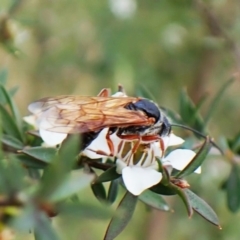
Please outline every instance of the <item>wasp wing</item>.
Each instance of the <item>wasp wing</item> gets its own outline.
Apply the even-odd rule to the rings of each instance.
[[[106,127],[124,127],[131,126],[150,125],[149,119],[143,112],[139,111],[129,110],[124,107],[130,103],[138,102],[139,98],[125,97],[104,97],[70,96],[60,96],[53,98],[43,98],[29,105],[29,111],[37,116],[39,128],[54,132],[65,133],[81,133],[100,130]]]

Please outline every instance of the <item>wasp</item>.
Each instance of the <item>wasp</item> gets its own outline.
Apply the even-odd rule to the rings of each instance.
[[[71,134],[82,134],[83,138],[83,149],[87,147],[91,142],[102,130],[107,128],[106,140],[111,154],[106,154],[100,150],[95,152],[108,155],[114,156],[114,144],[110,137],[113,133],[122,140],[135,143],[132,149],[133,155],[142,144],[149,144],[153,142],[159,142],[161,150],[164,150],[162,137],[167,136],[171,133],[171,125],[168,119],[160,109],[156,103],[148,99],[139,97],[129,97],[124,94],[120,96],[110,96],[110,89],[103,89],[96,97],[86,96],[75,96],[67,95],[43,98],[34,102],[29,105],[29,111],[38,116],[39,128],[52,132]],[[124,93],[123,87],[120,85],[118,91]]]

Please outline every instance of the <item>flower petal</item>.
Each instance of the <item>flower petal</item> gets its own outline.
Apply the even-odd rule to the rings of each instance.
[[[181,138],[172,133],[171,133],[169,137],[169,139],[168,146],[172,146],[179,145],[184,143],[184,140]]]
[[[154,157],[162,158],[163,156],[163,152],[162,150],[159,142],[153,142],[155,143],[151,143],[150,146],[150,147],[153,151]],[[165,143],[164,144],[165,146]]]
[[[145,190],[160,182],[162,178],[162,173],[156,171],[156,170],[149,168],[144,168],[136,166],[127,166],[129,167],[125,167],[122,171],[122,177],[125,185],[128,191],[132,193],[134,195],[139,195]]]
[[[110,150],[107,142],[106,135],[108,134],[109,128],[104,128],[98,135],[90,144],[91,145],[87,146],[82,153],[84,155],[92,159],[103,158],[101,157],[109,156],[110,154]],[[96,153],[97,151],[101,151],[105,153],[104,155]]]
[[[62,143],[62,142],[67,136],[67,134],[62,133],[58,133],[52,132],[42,129],[40,129],[39,132],[40,135],[43,140],[47,145],[51,146],[55,146]]]
[[[186,149],[178,149],[173,151],[167,156],[167,157],[162,160],[164,164],[169,163],[173,166],[173,168],[177,169],[178,170],[182,170],[189,164],[196,154],[194,151]],[[196,173],[201,173],[201,169],[200,167],[195,170]]]
[[[37,119],[35,115],[31,115],[23,117],[23,120],[30,125],[32,125],[36,130],[37,128],[37,124],[36,123]]]
[[[127,167],[127,165],[123,160],[119,159],[117,159],[116,164],[116,172],[120,174],[122,174],[122,170]]]
[[[123,92],[116,92],[116,93],[111,96],[113,97],[127,97],[127,95]]]

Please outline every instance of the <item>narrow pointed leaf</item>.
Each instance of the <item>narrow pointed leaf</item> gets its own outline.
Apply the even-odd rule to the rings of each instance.
[[[193,213],[192,205],[187,195],[184,190],[184,189],[181,188],[171,183],[172,184],[170,184],[172,188],[174,188],[176,192],[182,200],[185,206],[188,213],[188,216],[191,217],[192,217]]]
[[[4,68],[0,70],[0,84],[5,85],[7,81],[8,75],[8,70]]]
[[[84,221],[86,218],[103,219],[108,219],[113,215],[113,211],[103,204],[95,205],[89,203],[85,201],[86,202],[71,203],[65,202],[65,203],[58,206],[58,211],[61,215],[62,216],[72,216],[78,218],[76,219],[81,219],[81,217]]]
[[[171,118],[171,123],[183,124],[183,122],[179,114],[176,112],[172,110],[167,108],[162,108],[161,106],[161,109],[170,120]]]
[[[228,207],[232,212],[236,212],[239,209],[240,205],[240,190],[239,192],[240,186],[240,176],[239,170],[237,164],[233,164],[231,170],[230,174],[226,182],[226,185],[225,185],[227,193],[227,203]]]
[[[162,211],[169,211],[170,209],[168,205],[161,195],[155,193],[149,190],[146,190],[138,197],[140,201],[141,201],[149,206]]]
[[[191,204],[192,208],[200,215],[208,221],[213,224],[221,228],[219,224],[219,220],[216,214],[213,210],[204,200],[199,197],[189,189],[185,189],[182,191],[184,191],[188,198],[188,200]]]
[[[3,134],[2,138],[1,139],[2,144],[8,147],[12,148],[16,150],[19,150],[23,148],[24,146],[24,144],[16,138],[12,136]]]
[[[157,102],[156,98],[152,93],[146,86],[142,84],[138,84],[136,90],[136,96],[140,96],[146,98],[151,99],[156,102]]]
[[[13,118],[4,107],[0,104],[0,113],[2,120],[2,126],[3,132],[16,138],[21,141],[23,141],[23,137],[22,134],[18,128],[15,121],[14,122]]]
[[[111,182],[109,188],[107,197],[107,201],[111,204],[114,203],[117,197],[119,186],[119,182],[118,180],[114,180],[112,181]]]
[[[19,191],[25,186],[24,177],[26,174],[25,169],[23,169],[21,165],[17,159],[13,156],[9,156],[9,159],[5,161],[6,160],[0,160],[0,192],[5,192],[10,194],[14,194]]]
[[[106,191],[104,185],[101,183],[93,183],[92,185],[91,183],[91,188],[96,198],[100,201],[106,201],[107,197],[106,195]]]
[[[135,209],[138,198],[138,197],[133,195],[129,192],[126,192],[125,196],[124,196],[119,205],[117,209],[117,212],[122,211],[119,213],[123,213],[119,216],[115,216],[112,218],[105,235],[104,240],[112,240],[120,234],[127,225],[131,219]]]
[[[232,142],[231,140],[231,144],[229,144],[231,149],[236,153],[239,153],[240,155],[240,131],[234,138]]]
[[[43,169],[49,165],[45,162],[37,159],[35,159],[27,155],[21,154],[20,153],[17,157],[18,160],[21,161],[22,165],[27,168]]]
[[[39,212],[36,216],[36,224],[34,230],[34,232],[35,240],[60,240],[60,239],[57,234],[54,230],[51,225],[50,219],[43,213]]]
[[[4,87],[4,86],[0,84],[0,87],[1,93],[2,91],[6,99],[7,103],[9,106],[11,110],[13,116],[18,126],[20,127],[21,123],[21,119],[18,109],[13,101],[11,97]]]
[[[49,197],[49,200],[52,202],[60,201],[65,199],[77,193],[84,188],[90,184],[94,178],[94,175],[92,174],[87,174],[79,171],[73,173],[57,188],[53,191]]]
[[[195,129],[201,132],[203,131],[204,127],[204,123],[198,111],[199,110],[192,101],[189,97],[185,89],[181,92],[180,99],[180,114],[183,120],[184,124],[192,126]]]
[[[26,148],[20,151],[18,151],[36,159],[46,163],[50,163],[56,158],[57,150],[56,148],[37,147],[36,147],[31,147],[33,148]]]
[[[204,119],[205,125],[208,123],[215,110],[217,109],[217,105],[219,104],[220,100],[222,97],[224,93],[227,89],[235,80],[233,77],[232,79],[231,79],[222,85],[222,87],[221,87],[216,95],[212,101],[209,105],[209,107]]]
[[[116,172],[116,166],[115,166],[111,168],[110,168],[104,172],[99,176],[96,178],[95,183],[107,182],[110,181],[114,180],[120,177],[121,175]]]
[[[160,184],[154,185],[154,186],[150,188],[150,190],[158,194],[169,196],[167,195],[176,195],[176,191],[168,186],[162,185],[164,184],[158,183]]]
[[[205,141],[202,146],[197,153],[190,163],[181,171],[176,175],[176,178],[182,178],[190,174],[196,170],[199,166],[201,166],[206,157],[210,150],[212,146],[211,139],[207,136]]]
[[[53,192],[62,184],[64,184],[64,182],[67,178],[69,173],[73,168],[76,162],[77,158],[76,158],[79,152],[79,136],[75,135],[73,135],[63,143],[58,154],[51,163],[45,170],[43,174],[42,181],[42,183],[37,194],[39,198],[43,198],[44,200],[48,199],[52,192]]]
[[[13,97],[14,97],[17,92],[19,88],[19,86],[14,86],[16,87],[11,87],[13,88],[9,89],[9,91],[8,91],[10,96]]]

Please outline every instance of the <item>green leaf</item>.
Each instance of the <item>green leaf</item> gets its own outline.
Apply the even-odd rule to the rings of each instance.
[[[113,215],[113,211],[104,205],[96,205],[98,206],[89,203],[85,201],[86,202],[70,203],[66,202],[62,204],[59,205],[57,210],[61,215],[62,216],[72,216],[77,218],[78,219],[82,218],[83,220],[91,218],[100,219],[109,219],[109,217]]]
[[[60,201],[65,199],[73,195],[81,190],[90,184],[94,178],[94,175],[92,174],[88,174],[78,171],[74,171],[76,172],[71,173],[65,181],[57,188],[53,191],[49,197],[49,200],[52,202]]]
[[[131,219],[135,209],[137,203],[138,197],[133,195],[129,192],[126,192],[117,209],[117,212],[121,211],[121,216],[114,216],[111,220],[105,235],[104,240],[111,240],[113,239],[120,234],[127,225]]]
[[[227,89],[235,80],[235,79],[231,78],[233,79],[231,79],[222,85],[222,86],[219,90],[217,94],[215,96],[211,103],[210,102],[209,107],[204,119],[205,125],[206,126],[214,112],[216,110],[221,98],[222,98],[222,97],[224,93]]]
[[[220,136],[218,140],[219,145],[220,147],[224,153],[230,150],[229,148],[229,144],[226,138],[227,137]]]
[[[29,156],[41,161],[49,164],[50,163],[56,158],[57,150],[56,148],[37,147],[36,147],[33,147],[29,148],[24,148],[23,150],[19,151],[19,153],[23,153]]]
[[[116,172],[116,166],[110,168],[104,172],[99,176],[98,176],[94,182],[97,183],[106,182],[114,180],[120,177],[121,175]]]
[[[11,194],[15,194],[20,191],[24,187],[25,187],[24,177],[26,174],[25,169],[23,169],[19,162],[13,155],[9,155],[8,159],[6,160],[0,160],[0,192],[5,192],[11,195]]]
[[[12,87],[9,91],[9,95],[12,97],[14,97],[17,92],[19,88],[19,86],[14,86],[16,87]]]
[[[221,228],[219,224],[219,220],[216,214],[213,210],[204,200],[199,197],[189,189],[184,189],[183,191],[185,192],[188,198],[188,200],[191,204],[192,208],[200,215],[208,221],[213,224]]]
[[[36,180],[40,180],[41,178],[41,174],[39,170],[34,168],[28,168],[27,171],[28,169],[28,174],[30,178]]]
[[[176,191],[168,186],[162,185],[164,184],[158,183],[160,184],[154,185],[154,186],[150,188],[150,190],[158,194],[165,195],[176,195]]]
[[[4,106],[5,105],[7,104],[7,100],[3,91],[0,89],[0,104]]]
[[[27,202],[29,203],[25,205],[24,206],[21,210],[18,215],[14,217],[10,223],[11,226],[15,229],[21,231],[29,231],[29,229],[33,229],[35,225],[35,216],[38,216],[34,213],[38,214],[38,212],[36,212],[36,207],[33,206],[32,203]]]
[[[232,151],[236,153],[240,153],[240,132],[237,134],[236,135],[232,141],[229,141],[229,144]]]
[[[179,114],[172,110],[168,108],[161,108],[161,109],[165,114],[167,117],[168,118],[171,120],[171,123],[183,124],[183,122]]]
[[[21,154],[20,153],[17,157],[18,160],[22,162],[22,163],[26,168],[30,168],[43,169],[49,165],[47,163],[37,159],[35,159],[27,155]]]
[[[138,83],[136,87],[136,96],[139,96],[150,99],[153,101],[157,102],[156,99],[156,98],[146,86],[142,84]]]
[[[178,174],[177,172],[176,178],[182,178],[190,174],[196,170],[199,166],[201,166],[206,157],[210,150],[212,145],[210,137],[207,136],[204,143],[190,163],[181,171]]]
[[[240,205],[240,182],[239,169],[237,164],[232,164],[232,166],[230,174],[226,182],[227,199],[227,203],[228,207],[232,212],[236,212],[239,209]]]
[[[42,181],[38,192],[37,195],[40,199],[47,200],[51,194],[53,192],[58,188],[65,182],[68,177],[69,172],[71,171],[76,163],[78,152],[79,154],[79,148],[80,142],[79,135],[73,135],[64,141],[58,153],[58,155],[45,170],[43,174]]]
[[[201,132],[204,130],[204,122],[199,114],[199,110],[194,104],[187,94],[186,90],[182,90],[180,97],[180,114],[184,124],[191,126],[195,129]]]
[[[5,146],[18,150],[22,149],[24,146],[24,144],[16,138],[12,136],[3,134],[1,140],[2,144]]]
[[[17,107],[16,106],[11,97],[4,87],[4,86],[0,84],[0,89],[7,101],[7,105],[8,104],[10,108],[14,118],[16,122],[19,127],[21,126],[21,121],[22,121]]]
[[[118,179],[111,181],[109,188],[107,197],[107,201],[112,204],[113,203],[114,203],[117,197],[119,185],[119,183]]]
[[[91,188],[96,198],[100,201],[106,201],[107,198],[105,189],[102,183],[93,183],[92,185],[91,183]]]
[[[169,211],[170,209],[168,205],[164,199],[160,195],[153,192],[149,190],[146,190],[138,197],[140,201],[141,201],[149,206],[162,211]]]
[[[34,229],[34,234],[35,240],[60,240],[60,239],[54,229],[52,228],[50,220],[44,213],[40,212],[37,213],[35,228]]]
[[[8,75],[8,70],[5,68],[4,68],[0,70],[0,84],[5,85],[7,81]]]
[[[185,193],[184,189],[181,188],[177,186],[172,183],[170,183],[171,186],[174,190],[175,188],[175,190],[177,194],[182,200],[185,206],[188,213],[188,215],[190,218],[193,214],[193,211],[191,203],[188,198],[187,194]]]
[[[16,138],[21,141],[23,141],[23,137],[22,134],[18,128],[15,121],[13,119],[5,108],[0,104],[0,113],[2,120],[2,126],[3,132]]]

